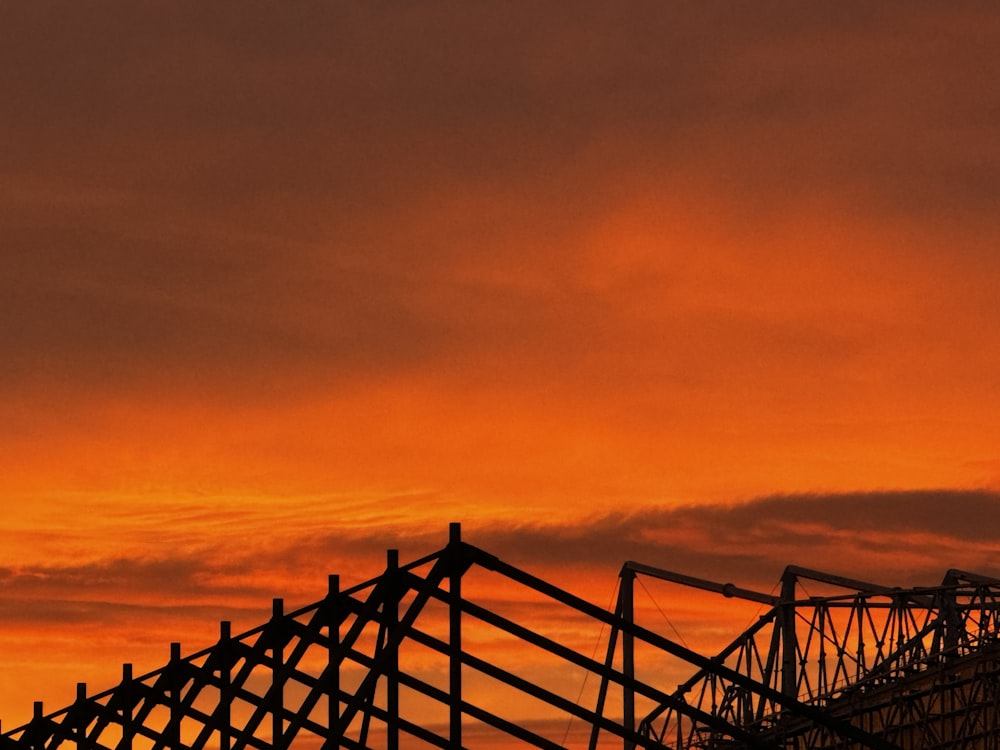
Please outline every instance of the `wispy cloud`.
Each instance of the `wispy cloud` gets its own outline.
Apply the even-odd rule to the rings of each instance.
[[[591,514],[576,520],[545,524],[508,525],[485,520],[466,523],[463,535],[469,542],[520,567],[553,578],[579,579],[581,571],[599,595],[627,559],[694,575],[770,589],[787,563],[827,569],[845,575],[882,581],[889,585],[933,585],[952,566],[994,575],[1000,572],[1000,549],[996,529],[1000,524],[1000,495],[985,491],[928,490],[922,491],[767,497],[740,504],[657,507],[618,514]],[[327,574],[343,572],[344,586],[377,576],[384,567],[386,548],[401,548],[404,562],[443,547],[447,541],[446,526],[397,520],[374,528],[348,527],[320,532],[304,531],[240,551],[240,536],[218,538],[217,545],[161,558],[117,558],[64,566],[30,565],[0,570],[0,595],[21,601],[50,601],[107,602],[111,604],[204,609],[213,605],[247,607],[256,599],[265,610],[271,597],[287,593],[303,601],[322,598]]]
[[[990,491],[911,491],[773,496],[738,504],[665,507],[585,518],[577,524],[483,529],[484,546],[504,551],[508,556],[544,565],[582,566],[614,570],[626,558],[715,580],[771,587],[788,563],[829,570],[863,579],[885,580],[888,585],[934,585],[949,567],[967,567],[995,575],[999,568],[997,524],[1000,519],[1000,496]]]

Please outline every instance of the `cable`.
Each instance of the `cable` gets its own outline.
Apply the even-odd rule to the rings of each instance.
[[[679,631],[673,624],[645,586],[641,578],[637,576],[635,580],[640,584],[641,588],[645,591],[647,596],[659,612],[665,621],[677,636],[680,641],[686,648],[690,648]]]
[[[606,612],[611,612],[613,604],[618,593],[620,583],[620,579],[616,577],[611,596],[605,609]],[[602,621],[601,627],[591,657],[592,661],[596,659],[597,652],[600,646],[607,623]],[[580,690],[574,705],[580,705],[590,672],[588,669],[584,675]],[[565,747],[574,717],[570,714],[562,740],[560,744]]]

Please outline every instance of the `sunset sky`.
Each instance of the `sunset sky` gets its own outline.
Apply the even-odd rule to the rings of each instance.
[[[903,585],[936,583],[949,566],[1000,576],[1000,9],[995,2],[402,2],[0,1],[0,653],[0,718],[6,730],[28,720],[34,699],[53,709],[71,701],[77,680],[109,687],[127,661],[149,670],[166,660],[170,640],[195,648],[213,642],[220,618],[248,627],[267,617],[274,595],[302,604],[322,597],[328,572],[354,583],[378,574],[389,546],[409,560],[445,545],[448,521],[463,521],[465,539],[604,605],[625,558],[769,591],[787,562]]]

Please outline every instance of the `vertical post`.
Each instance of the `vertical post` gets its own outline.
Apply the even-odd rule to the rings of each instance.
[[[85,705],[87,698],[87,687],[85,682],[78,682],[76,692],[76,701],[78,714],[76,726],[74,727],[75,741],[77,750],[83,750],[86,743],[86,735],[88,724],[88,719]]]
[[[131,750],[132,746],[132,739],[134,734],[132,726],[132,718],[133,698],[132,694],[133,666],[131,663],[124,663],[122,669],[122,682],[120,688],[122,695],[122,706],[121,710],[122,730],[122,735],[121,746],[122,750]]]
[[[450,721],[450,750],[462,750],[462,745],[462,608],[462,590],[461,586],[464,569],[462,554],[461,527],[460,523],[451,523],[449,527],[449,592],[450,596],[449,607],[449,663]]]
[[[45,740],[43,730],[44,710],[42,700],[33,702],[32,739],[31,745],[34,750],[44,750]]]
[[[797,577],[792,573],[786,571],[782,578],[781,603],[782,661],[782,670],[781,691],[784,696],[795,697],[797,693],[797,644],[795,614],[795,601]]]
[[[283,745],[283,681],[284,629],[283,622],[284,610],[282,598],[274,598],[272,613],[272,630],[274,641],[272,648],[272,703],[271,707],[272,717],[272,747],[280,749]]]
[[[620,592],[622,617],[625,623],[622,634],[622,668],[625,681],[623,688],[623,726],[630,735],[635,732],[635,697],[634,688],[635,672],[634,649],[634,589],[635,571],[623,569],[621,573],[621,583]],[[633,750],[635,744],[629,735],[624,741],[624,750]]]
[[[384,609],[386,641],[392,645],[386,665],[387,691],[386,700],[387,716],[387,750],[399,750],[399,689],[398,676],[399,664],[398,645],[395,641],[397,634],[400,591],[398,571],[398,550],[390,549],[387,553],[387,573],[389,589],[387,595]]]
[[[340,746],[339,738],[334,736],[334,732],[339,722],[340,714],[340,660],[337,652],[340,642],[340,631],[339,604],[340,584],[339,575],[331,574],[328,579],[327,611],[328,623],[328,663],[327,667],[328,693],[328,727],[327,750],[339,750]]]
[[[232,674],[231,621],[221,621],[219,646],[221,653],[221,659],[219,671],[220,683],[220,693],[219,697],[220,705],[219,750],[230,750],[231,742],[231,730],[232,726],[231,715],[232,692],[231,688]]]
[[[958,656],[958,649],[960,641],[960,634],[965,628],[957,603],[956,589],[950,588],[941,592],[942,602],[942,612],[944,623],[944,634],[943,643],[944,659],[951,660]]]
[[[170,645],[169,684],[170,695],[169,699],[170,713],[170,721],[166,739],[167,747],[177,750],[181,750],[181,688],[182,690],[180,643],[173,641]]]
[[[862,592],[860,592],[855,596],[856,612],[855,614],[856,620],[857,642],[855,663],[856,667],[855,679],[860,680],[867,670],[867,661],[865,651],[864,633],[865,611],[865,604]]]

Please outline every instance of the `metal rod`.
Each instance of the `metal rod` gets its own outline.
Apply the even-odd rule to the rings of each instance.
[[[781,690],[783,695],[792,698],[796,697],[797,691],[797,645],[795,615],[795,597],[797,573],[793,570],[787,568],[782,578],[781,603],[782,661]]]
[[[399,583],[399,561],[398,550],[391,549],[387,551],[387,575],[389,584],[385,604],[386,644],[389,649],[386,672],[386,703],[388,715],[387,724],[387,750],[399,750],[399,642],[397,635],[399,612],[399,602],[401,594]]]
[[[461,564],[462,547],[460,523],[451,523],[449,527],[449,597],[450,601],[449,612],[449,682],[450,744],[452,750],[462,750],[462,663],[461,659],[462,645],[462,579],[465,567]]]
[[[628,569],[622,569],[621,576],[620,599],[621,603],[621,615],[627,626],[622,633],[622,669],[627,682],[623,685],[623,723],[627,734],[635,731],[635,692],[632,683],[635,678],[634,645],[634,637],[632,629],[634,625],[634,590],[635,572]],[[624,750],[632,750],[636,746],[626,734],[624,741]]]
[[[132,723],[132,713],[133,665],[130,663],[124,663],[122,667],[122,680],[120,688],[122,692],[122,706],[121,710],[122,730],[121,746],[122,750],[131,750],[132,746],[132,740],[134,733]]]
[[[180,740],[181,732],[181,665],[180,642],[173,642],[170,647],[169,690],[170,721],[167,736],[167,745],[174,750],[181,750]]]
[[[232,689],[231,630],[231,621],[221,621],[219,647],[222,653],[219,672],[220,678],[220,704],[219,750],[230,750],[231,744],[231,732],[232,724],[231,715]]]
[[[42,700],[33,702],[33,730],[32,745],[35,750],[45,750],[45,739],[43,731],[44,711]]]
[[[74,727],[75,733],[75,741],[77,750],[83,750],[86,744],[86,736],[88,724],[88,720],[87,713],[85,708],[87,700],[87,685],[83,682],[78,682],[76,693],[76,705],[79,711],[76,726]]]
[[[744,588],[738,587],[731,583],[720,583],[654,567],[633,561],[626,561],[623,566],[623,571],[628,570],[650,576],[658,579],[720,594],[728,598],[739,598],[773,606],[778,602],[776,597]]]
[[[328,704],[327,735],[327,747],[331,750],[339,750],[340,744],[339,739],[335,732],[340,717],[340,703],[339,699],[340,685],[340,659],[338,655],[338,648],[340,641],[340,619],[338,611],[340,588],[340,580],[338,574],[331,574],[328,578],[327,611],[328,624],[327,687]]]
[[[284,614],[283,598],[274,598],[272,605],[272,618],[274,641],[272,647],[272,703],[271,707],[272,719],[272,747],[279,749],[283,747],[283,732],[284,692],[283,688],[284,632],[283,622]]]

